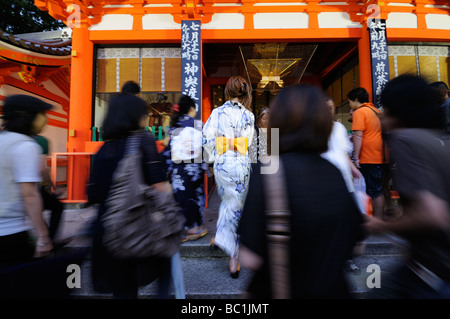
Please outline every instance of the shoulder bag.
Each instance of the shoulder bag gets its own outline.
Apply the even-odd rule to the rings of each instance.
[[[290,272],[290,251],[289,247],[291,227],[291,213],[289,208],[289,204],[285,179],[284,171],[281,159],[280,158],[278,171],[274,174],[263,174],[266,203],[266,210],[265,212],[266,220],[269,267],[272,294],[272,298],[277,299],[287,299],[291,298]]]
[[[172,194],[158,191],[144,182],[142,159],[142,152],[140,148],[141,138],[140,133],[135,133],[127,139],[125,153],[114,173],[111,187],[105,204],[107,208],[102,217],[102,222],[104,230],[103,243],[107,251],[115,258],[144,258],[153,256],[170,257],[179,251],[181,243],[181,235],[184,228],[185,219],[174,199]]]

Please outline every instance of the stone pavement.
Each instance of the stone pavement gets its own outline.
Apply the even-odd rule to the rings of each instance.
[[[182,258],[183,273],[187,298],[195,298],[210,299],[225,298],[229,299],[240,298],[251,278],[252,271],[242,268],[239,279],[232,279],[229,275],[228,264],[229,260],[225,253],[218,249],[210,249],[210,242],[215,232],[220,200],[214,190],[205,213],[205,220],[209,233],[204,237],[196,241],[189,241],[182,244],[180,253]],[[371,272],[367,272],[368,265],[375,264],[380,267],[382,276],[388,273],[403,259],[405,250],[402,242],[398,238],[382,236],[371,236],[365,240],[366,248],[364,253],[354,259],[360,270],[354,274],[347,273],[347,278],[354,298],[366,298],[369,291],[366,281]],[[68,205],[63,215],[61,228],[57,237],[71,240],[65,249],[76,249],[90,246],[90,238],[86,236],[90,222],[95,218],[96,212],[94,207],[85,208]],[[82,285],[80,289],[74,289],[73,296],[79,298],[111,298],[110,294],[101,294],[94,291],[90,281],[90,258],[88,257],[82,266]],[[156,281],[148,286],[141,287],[139,292],[140,298],[156,298],[158,290]]]

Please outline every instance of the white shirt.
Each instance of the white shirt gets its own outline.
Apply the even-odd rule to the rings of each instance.
[[[351,151],[352,147],[351,143],[348,138],[346,129],[344,125],[338,122],[333,122],[333,126],[332,131],[329,138],[328,145],[328,151],[320,155],[329,161],[337,167],[341,172],[343,176],[349,192],[354,192],[355,190],[350,166],[348,157],[348,153]]]
[[[23,197],[19,183],[30,182],[41,182],[41,150],[39,145],[31,138],[22,134],[6,131],[0,131],[0,152],[1,156],[0,163],[0,236],[10,235],[31,229],[31,224],[29,220],[25,209]]]

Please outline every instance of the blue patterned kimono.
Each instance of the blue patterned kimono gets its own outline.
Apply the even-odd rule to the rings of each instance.
[[[248,139],[248,147],[250,147],[253,140],[254,130],[254,115],[241,104],[237,102],[227,101],[221,106],[213,110],[203,129],[203,147],[205,151],[206,162],[214,162],[214,174],[217,187],[218,193],[222,200],[219,210],[219,214],[214,244],[226,252],[229,256],[236,257],[238,253],[239,239],[236,231],[240,218],[247,191],[250,173],[251,163],[248,151],[244,154],[232,149],[226,150],[223,154],[219,154],[216,148],[216,138],[219,137],[233,138],[244,137]]]
[[[204,182],[204,174],[208,169],[208,164],[201,159],[201,139],[202,125],[201,121],[197,121],[188,115],[184,115],[178,119],[179,128],[171,127],[169,134],[171,138],[169,144],[162,153],[167,169],[167,173],[171,180],[173,190],[175,199],[180,205],[183,213],[186,218],[186,228],[190,228],[204,224],[204,207],[205,203]],[[200,160],[196,159],[181,161],[173,160],[174,154],[179,154],[181,149],[186,150],[187,148],[188,152],[195,147],[200,150]],[[191,140],[177,141],[177,134],[181,132],[185,127],[192,132],[197,131],[200,138],[197,145],[193,145],[194,139]]]

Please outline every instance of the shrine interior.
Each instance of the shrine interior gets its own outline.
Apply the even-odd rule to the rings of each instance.
[[[223,90],[228,78],[233,75],[240,75],[253,85],[253,110],[256,116],[263,107],[268,107],[271,101],[283,87],[299,83],[309,83],[321,86],[334,101],[338,108],[336,116],[344,125],[350,127],[349,116],[349,107],[347,102],[345,89],[350,89],[359,83],[357,42],[289,43],[285,42],[273,42],[269,43],[203,43],[203,64],[205,71],[203,75],[203,82],[207,81],[210,85],[211,91],[212,109],[224,103],[224,95]],[[341,83],[340,87],[333,85],[337,80]]]

